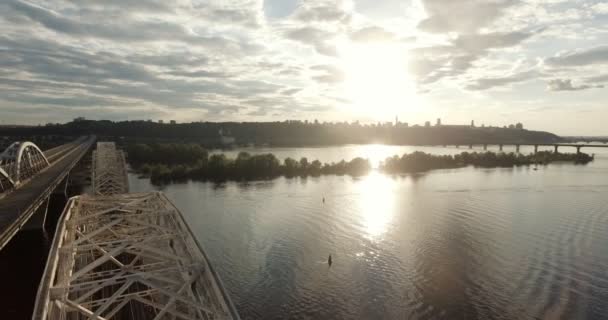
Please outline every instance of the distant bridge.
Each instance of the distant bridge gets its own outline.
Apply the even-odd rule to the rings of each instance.
[[[93,158],[93,195],[82,195],[70,199],[59,221],[43,277],[38,292],[33,316],[34,320],[78,319],[239,319],[239,315],[201,246],[197,242],[179,210],[161,192],[139,193],[128,193],[128,184],[123,152],[116,149],[114,143],[99,142]]]
[[[48,199],[53,192],[66,178],[71,171],[91,147],[95,137],[84,137],[75,141],[43,152],[34,144],[30,142],[16,142],[10,145],[0,156],[0,250],[26,224],[38,209],[44,205],[48,205]],[[46,210],[41,218],[43,225],[46,215]]]
[[[534,146],[534,152],[537,153],[539,147],[553,147],[555,152],[557,153],[559,147],[569,147],[576,148],[576,152],[580,153],[582,148],[608,148],[608,144],[604,144],[578,143],[463,143],[461,144],[443,144],[444,147],[450,146],[454,146],[458,148],[461,146],[468,146],[469,149],[473,149],[474,146],[481,146],[483,150],[487,150],[488,146],[498,146],[500,151],[503,151],[504,146],[514,146],[518,154],[521,146]]]

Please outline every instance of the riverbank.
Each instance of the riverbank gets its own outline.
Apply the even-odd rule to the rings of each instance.
[[[253,155],[242,151],[234,159],[222,154],[210,154],[197,144],[135,144],[126,146],[129,161],[136,172],[145,176],[149,176],[154,183],[188,179],[221,181],[226,180],[247,180],[272,179],[281,176],[289,177],[300,176],[343,175],[359,176],[367,174],[372,168],[369,160],[358,157],[348,161],[343,160],[338,162],[324,163],[318,160],[310,161],[304,157],[298,160],[287,157],[282,161],[271,153]],[[436,169],[456,168],[469,166],[482,167],[504,167],[540,164],[562,161],[580,164],[586,164],[594,159],[587,154],[561,153],[542,151],[535,154],[496,153],[492,152],[474,153],[464,152],[454,155],[435,155],[422,152],[415,152],[389,157],[382,161],[378,169],[383,172],[390,174],[421,172]]]

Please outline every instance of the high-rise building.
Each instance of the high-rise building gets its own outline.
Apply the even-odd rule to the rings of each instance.
[[[474,120],[471,120],[471,126],[470,124],[471,127],[475,127],[475,125]]]
[[[437,118],[436,126],[441,126],[441,119],[439,118]]]
[[[431,125],[430,121],[426,121],[425,123],[425,127],[430,127]]]

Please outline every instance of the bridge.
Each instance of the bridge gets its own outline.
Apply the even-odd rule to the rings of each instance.
[[[608,144],[604,144],[578,143],[464,143],[462,144],[457,144],[441,145],[444,147],[450,146],[454,146],[458,148],[462,145],[468,145],[468,149],[473,149],[474,146],[482,146],[483,150],[487,150],[487,147],[493,145],[498,146],[500,151],[503,151],[504,146],[514,146],[518,154],[521,146],[534,146],[534,152],[537,153],[539,147],[553,147],[556,154],[559,147],[569,147],[576,148],[576,152],[580,153],[582,148],[608,148]]]
[[[239,319],[238,314],[204,251],[193,235],[181,213],[162,192],[128,193],[128,183],[123,152],[117,150],[113,143],[99,142],[93,157],[92,176],[93,194],[73,197],[69,200],[59,221],[43,277],[37,295],[33,318],[37,320],[66,319]]]
[[[91,147],[95,139],[94,137],[83,137],[75,141],[43,152],[34,144],[30,142],[16,142],[10,145],[0,156],[0,250],[18,232],[43,205],[48,205],[48,200],[53,191],[63,182],[68,180],[65,178]],[[46,210],[42,216],[43,225],[46,215]]]

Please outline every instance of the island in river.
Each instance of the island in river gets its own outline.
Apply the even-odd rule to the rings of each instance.
[[[360,176],[368,173],[372,168],[369,160],[358,157],[348,161],[344,160],[330,163],[323,163],[318,160],[310,161],[304,157],[298,160],[289,157],[281,161],[271,153],[253,155],[242,151],[233,159],[221,153],[210,154],[198,144],[154,144],[130,144],[125,147],[131,164],[136,172],[149,176],[153,182],[188,179],[207,180],[243,180],[270,179],[282,176],[290,177],[299,176],[342,175]],[[547,151],[541,151],[533,154],[482,152],[464,152],[454,155],[435,155],[417,151],[407,154],[386,158],[379,166],[380,171],[391,174],[420,172],[436,169],[456,168],[469,166],[484,167],[503,167],[545,164],[558,161],[585,164],[593,160],[593,156],[583,153],[558,153]]]

